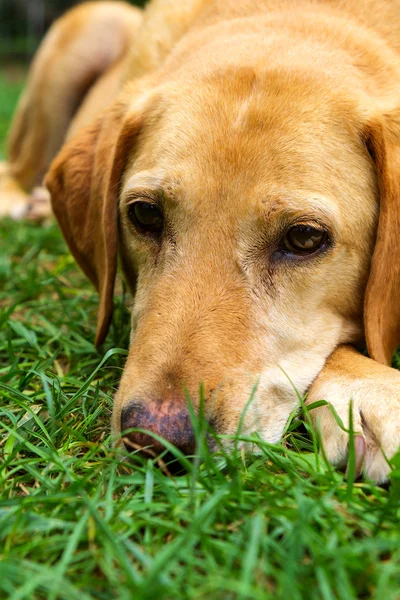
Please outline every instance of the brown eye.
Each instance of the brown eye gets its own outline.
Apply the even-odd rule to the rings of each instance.
[[[293,254],[303,255],[312,254],[325,245],[328,239],[328,235],[326,231],[307,225],[296,225],[289,230],[283,240],[283,244],[284,250]]]
[[[128,208],[128,215],[129,219],[139,232],[151,236],[158,236],[162,233],[164,222],[164,218],[160,209],[152,203],[140,201],[137,201],[130,204]]]

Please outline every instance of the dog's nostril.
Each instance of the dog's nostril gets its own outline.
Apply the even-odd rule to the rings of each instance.
[[[122,432],[127,431],[124,440],[126,448],[132,451],[144,448],[148,455],[156,456],[165,451],[165,445],[148,433],[134,431],[128,432],[132,428],[146,430],[166,440],[177,448],[185,455],[191,455],[195,454],[196,444],[193,429],[188,410],[181,401],[156,401],[152,400],[144,403],[134,402],[123,408],[121,415],[121,426]]]
[[[126,448],[129,451],[141,450],[143,454],[149,457],[154,457],[159,455],[165,450],[165,446],[153,437],[151,435],[140,432],[128,432],[128,434],[124,436],[123,440]]]

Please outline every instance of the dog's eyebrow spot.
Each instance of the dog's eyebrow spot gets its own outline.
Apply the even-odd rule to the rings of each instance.
[[[289,220],[312,220],[324,222],[331,226],[333,230],[340,231],[341,223],[341,215],[337,208],[337,204],[329,197],[314,193],[286,190],[268,190],[260,203],[262,219],[279,218],[283,218]]]
[[[157,175],[153,173],[146,171],[141,171],[143,172],[136,173],[131,177],[124,182],[121,197],[129,197],[133,190],[150,190],[154,192],[160,192],[164,189],[165,181],[165,177],[162,173]]]
[[[247,121],[249,117],[249,110],[251,106],[254,99],[253,94],[251,96],[244,100],[240,106],[238,110],[237,116],[233,123],[233,130],[242,130],[246,127]]]

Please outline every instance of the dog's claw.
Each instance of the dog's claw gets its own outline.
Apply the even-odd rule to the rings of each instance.
[[[364,462],[366,450],[366,443],[365,439],[363,435],[356,435],[354,442],[355,446],[356,464],[356,477],[358,478],[361,474],[361,472]]]
[[[364,436],[360,434],[354,436],[355,463],[355,479],[358,479],[360,477],[362,469],[364,462],[366,450],[366,442]],[[347,465],[345,476],[348,477],[348,472],[349,468]]]

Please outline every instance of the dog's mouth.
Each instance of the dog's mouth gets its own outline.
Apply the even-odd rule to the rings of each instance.
[[[143,445],[132,441],[128,435],[121,438],[126,450],[129,451],[134,458],[138,458],[142,464],[147,460],[152,460],[162,472],[168,476],[178,476],[185,475],[188,471],[187,467],[182,460],[171,451],[166,450],[165,446],[156,441],[155,444]],[[152,438],[150,435],[142,434],[144,443],[146,437]],[[185,460],[193,460],[194,455],[189,457]]]

